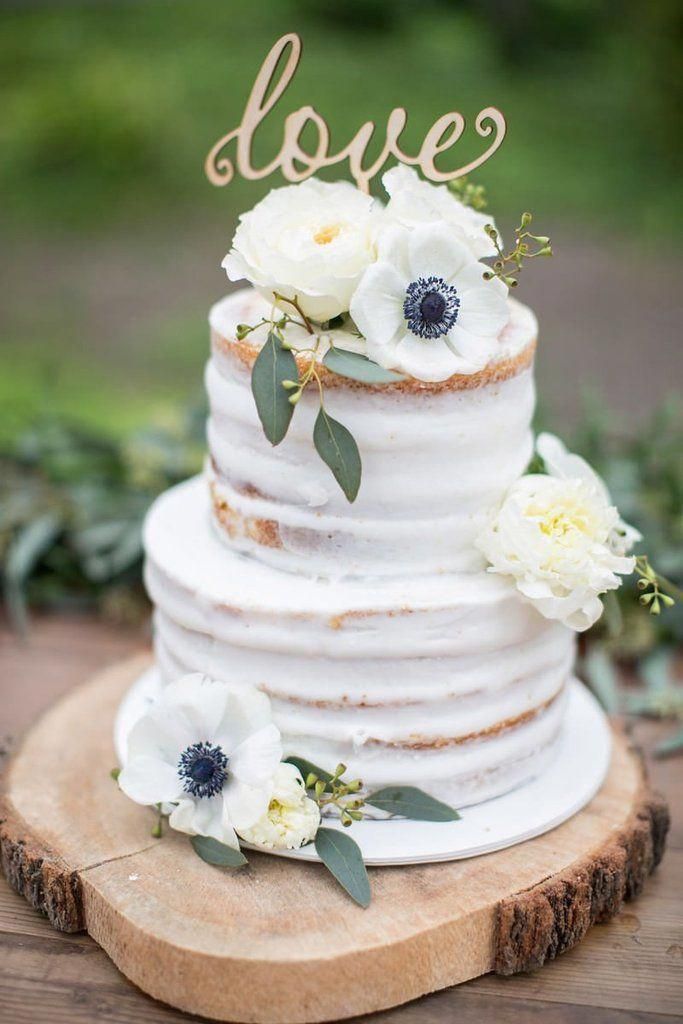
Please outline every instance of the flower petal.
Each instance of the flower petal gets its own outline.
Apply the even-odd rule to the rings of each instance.
[[[496,339],[471,333],[462,326],[458,317],[458,322],[449,332],[446,339],[448,347],[463,361],[467,368],[462,368],[457,372],[470,373],[478,372],[486,366],[497,350]]]
[[[420,277],[427,278],[432,275],[442,277],[446,282],[450,282],[465,267],[473,262],[473,258],[467,246],[458,238],[447,225],[428,224],[416,227],[411,233],[409,243],[409,263],[411,276],[414,280]]]
[[[217,724],[223,717],[230,694],[230,687],[226,684],[215,680],[201,673],[191,673],[174,681],[167,686],[163,694],[163,701],[170,712],[183,714],[189,722],[192,730],[192,742],[212,740]]]
[[[233,688],[228,692],[223,713],[214,723],[213,734],[215,741],[221,745],[226,753],[232,758],[237,747],[255,733],[269,726],[271,722],[271,712],[270,701],[266,694],[249,685],[240,685]]]
[[[220,842],[238,849],[239,843],[233,827],[225,812],[223,796],[219,794],[211,798],[195,799],[188,797],[182,798],[169,816],[169,825],[176,830],[192,835],[210,836]]]
[[[130,759],[119,774],[118,781],[121,790],[131,799],[139,804],[150,805],[176,800],[182,792],[182,783],[176,769],[164,760],[154,756],[141,755]]]
[[[410,374],[417,379],[424,381],[442,381],[459,372],[473,372],[470,370],[462,370],[465,361],[458,358],[442,339],[426,340],[415,337],[410,331],[401,337],[396,347],[393,366]]]
[[[351,300],[350,311],[352,318],[368,342],[374,346],[384,346],[389,344],[404,324],[403,311],[407,282],[390,263],[378,262],[369,268],[364,275]]]
[[[142,718],[138,720],[132,728],[127,739],[127,760],[142,756],[150,756],[159,758],[176,767],[181,752],[186,746],[195,741],[194,733],[190,723],[185,716],[164,706],[163,695],[150,708]]]
[[[252,827],[266,812],[270,802],[272,790],[272,784],[259,787],[249,785],[233,777],[229,781],[224,788],[222,795],[226,814],[232,826],[239,831]]]
[[[487,284],[483,281],[480,287],[470,289],[462,295],[457,324],[470,334],[497,339],[509,320],[509,312],[506,300]]]
[[[269,724],[246,738],[239,746],[232,750],[230,756],[229,769],[231,776],[253,786],[260,786],[272,781],[273,776],[282,757],[282,746],[280,733],[275,725]]]

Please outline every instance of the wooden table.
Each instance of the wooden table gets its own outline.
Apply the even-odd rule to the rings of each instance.
[[[507,978],[488,976],[363,1020],[370,1024],[428,1024],[451,1022],[479,1024],[536,1021],[546,1024],[631,1024],[635,1021],[659,1022],[683,1018],[683,819],[680,813],[683,763],[683,757],[651,763],[652,778],[669,800],[674,819],[664,862],[649,882],[644,895],[608,924],[595,927],[579,946],[532,974]],[[198,1020],[157,1003],[129,984],[89,936],[58,933],[0,879],[0,1022],[8,1024],[154,1024]],[[56,698],[97,670],[146,646],[144,633],[119,630],[88,618],[46,618],[34,620],[29,643],[21,643],[0,625],[0,734],[3,750]],[[655,723],[638,722],[634,738],[649,751],[665,730]]]

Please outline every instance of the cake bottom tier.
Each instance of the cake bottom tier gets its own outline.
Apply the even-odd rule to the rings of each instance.
[[[155,606],[155,648],[162,679],[166,681],[196,670],[245,685],[255,685],[269,694],[287,754],[298,754],[327,769],[341,762],[369,788],[394,784],[415,785],[458,807],[483,801],[516,787],[541,772],[554,754],[563,719],[566,687],[573,666],[574,638],[567,629],[544,619],[502,580],[484,573],[448,574],[400,579],[336,581],[291,575],[229,550],[212,532],[206,482],[198,478],[168,492],[152,508],[145,527],[146,583]]]

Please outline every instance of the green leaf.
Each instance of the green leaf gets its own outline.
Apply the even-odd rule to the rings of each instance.
[[[357,445],[347,428],[327,414],[322,405],[315,422],[313,437],[315,447],[323,461],[328,465],[349,502],[354,502],[360,486],[362,469],[361,460]]]
[[[324,865],[355,902],[364,908],[369,905],[371,897],[369,880],[359,847],[349,835],[336,829],[319,828],[315,840],[315,848]]]
[[[285,438],[295,408],[289,401],[289,393],[283,386],[283,381],[288,380],[298,381],[298,368],[292,352],[284,348],[281,341],[274,332],[270,332],[253,366],[251,381],[252,389],[258,413],[267,439],[275,446]]]
[[[392,814],[400,815],[411,820],[434,821],[442,822],[459,820],[460,816],[457,811],[444,803],[432,797],[415,787],[407,786],[400,787],[386,787],[376,791],[365,798],[365,803]]]
[[[336,347],[329,349],[323,358],[323,364],[330,370],[339,375],[365,383],[374,384],[390,383],[405,380],[405,376],[394,371],[383,368],[364,355]]]
[[[321,780],[327,784],[331,781],[333,776],[328,772],[309,761],[296,755],[292,755],[285,758],[286,763],[289,763],[298,768],[305,782],[309,774],[315,774]]]
[[[674,679],[673,666],[673,652],[671,648],[662,647],[649,654],[640,664],[640,675],[646,684],[649,693],[665,692],[669,689]]]
[[[9,544],[4,561],[4,594],[10,616],[16,628],[25,633],[27,626],[27,617],[24,586],[41,559],[51,548],[63,528],[62,522],[58,514],[46,513],[29,522],[18,531]]]
[[[218,841],[211,837],[195,835],[191,837],[191,844],[195,852],[204,861],[215,866],[233,868],[245,866],[248,862],[241,851]]]
[[[665,757],[670,756],[683,750],[683,728],[663,741],[655,748],[654,753],[656,757]]]
[[[611,714],[619,712],[622,703],[614,664],[603,646],[593,645],[590,650],[583,664],[584,673],[591,688],[607,713]]]

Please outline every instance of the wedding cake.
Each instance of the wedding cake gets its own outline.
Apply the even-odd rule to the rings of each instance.
[[[230,278],[249,282],[217,303],[210,312],[211,354],[205,374],[210,407],[206,473],[162,495],[149,514],[145,529],[146,585],[155,607],[155,654],[164,684],[192,672],[257,688],[268,696],[285,751],[332,770],[340,761],[367,787],[413,785],[457,808],[501,794],[542,772],[559,739],[577,632],[593,623],[602,609],[598,594],[617,586],[634,561],[625,556],[635,534],[619,518],[599,477],[548,434],[539,440],[543,471],[527,472],[537,447],[531,429],[535,400],[533,365],[538,326],[531,310],[509,296],[508,267],[493,220],[445,187],[428,184],[404,166],[384,175],[388,202],[375,201],[348,184],[309,181],[274,190],[241,220],[224,265]]]

